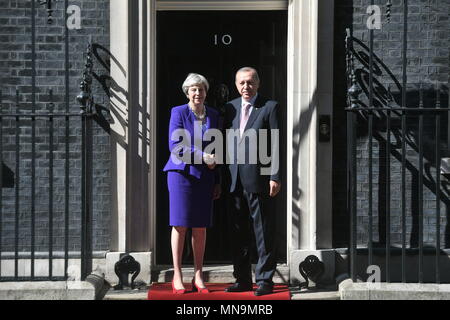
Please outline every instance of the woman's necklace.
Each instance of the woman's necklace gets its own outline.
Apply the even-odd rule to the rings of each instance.
[[[193,112],[197,119],[202,120],[205,118],[206,114],[205,106],[203,104],[202,112],[200,113],[197,112],[189,105],[190,108],[192,112]]]

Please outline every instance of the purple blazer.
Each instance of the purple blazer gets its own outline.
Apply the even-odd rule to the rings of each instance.
[[[196,144],[203,146],[200,150],[195,145],[194,137],[201,138],[206,130],[215,128],[218,129],[219,123],[219,113],[214,109],[206,106],[206,116],[205,127],[203,131],[200,128],[194,129],[195,116],[190,109],[188,104],[177,106],[172,108],[169,126],[169,149],[171,154],[163,170],[164,171],[183,171],[199,179],[206,173],[206,175],[214,174],[214,178],[216,183],[220,182],[219,171],[217,167],[213,170],[209,169],[206,164],[202,162],[203,156],[203,150],[212,141],[207,141]],[[185,133],[190,136],[190,145],[187,139],[181,138],[174,140],[171,139],[174,131],[178,129],[184,129]],[[187,157],[189,153],[190,163],[186,163],[181,160],[181,157]],[[194,131],[196,131],[197,136],[194,136]],[[173,156],[176,158],[174,162]]]

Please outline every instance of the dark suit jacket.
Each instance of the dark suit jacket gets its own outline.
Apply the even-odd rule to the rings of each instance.
[[[202,139],[202,132],[198,138],[194,134],[194,122],[196,121],[195,117],[189,108],[188,104],[178,106],[171,109],[171,115],[169,127],[169,148],[171,154],[163,170],[164,171],[183,171],[199,179],[204,175],[209,175],[213,172],[203,162],[203,151],[206,146],[212,142],[206,141],[200,142],[201,150],[196,147],[194,138]],[[206,129],[219,128],[219,113],[212,108],[206,106]],[[174,130],[184,129],[186,134],[190,137],[186,139],[181,138],[177,140],[171,140]],[[213,171],[216,184],[220,181],[219,172],[216,167]],[[182,162],[183,155],[188,155],[189,163]]]
[[[244,132],[243,139],[229,134],[231,130],[227,130],[227,153],[228,157],[227,162],[231,177],[230,193],[234,191],[236,187],[237,179],[240,178],[241,184],[247,192],[258,193],[269,193],[269,180],[280,181],[279,162],[276,166],[274,163],[274,152],[279,153],[279,133],[277,139],[270,134],[272,129],[279,130],[278,118],[279,108],[278,102],[263,97],[258,94]],[[242,98],[238,98],[227,103],[225,114],[225,129],[231,129],[237,133],[239,132]],[[263,150],[259,150],[260,142],[259,129],[267,129],[267,150]],[[244,150],[245,154],[245,161],[238,161],[239,150]],[[265,155],[273,159],[269,162],[260,157],[260,151]],[[257,143],[253,140],[244,137],[254,133],[257,138]],[[250,161],[250,154],[256,154],[256,160]],[[261,169],[268,171],[273,171],[269,174],[261,174]],[[250,129],[254,129],[253,133],[250,134]]]

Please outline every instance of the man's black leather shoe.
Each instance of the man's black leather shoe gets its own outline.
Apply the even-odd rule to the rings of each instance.
[[[253,290],[253,286],[250,282],[250,284],[236,282],[232,285],[226,288],[225,291],[226,292],[240,292],[251,291]]]
[[[255,296],[260,296],[269,294],[273,293],[273,286],[268,284],[262,284],[261,283],[254,293]]]

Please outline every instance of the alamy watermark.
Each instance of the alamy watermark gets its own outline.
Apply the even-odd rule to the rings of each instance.
[[[370,284],[370,286],[375,288],[379,288],[381,283],[381,268],[377,265],[369,265],[366,270],[366,273],[369,275],[366,281],[366,283]]]
[[[367,27],[370,31],[375,29],[379,30],[382,28],[381,19],[381,10],[380,6],[376,5],[368,5],[366,12],[369,16],[366,22]],[[68,30],[78,29],[77,30],[81,29],[81,8],[77,5],[69,5],[67,8],[67,14],[71,15],[68,17],[66,23]],[[222,42],[227,45],[231,43],[232,39],[230,35],[224,35],[222,38]],[[215,42],[217,46],[217,35],[215,35]]]
[[[227,129],[224,134],[218,129],[209,129],[202,135],[201,122],[196,121],[194,128],[194,136],[192,137],[190,131],[181,128],[173,131],[170,138],[174,143],[171,152],[171,159],[176,164],[184,163],[189,164],[201,164],[205,162],[205,154],[213,156],[215,164],[260,164],[260,175],[274,175],[278,173],[279,167],[279,129],[261,129],[257,130],[251,128],[245,131],[241,137],[240,129]],[[209,142],[203,149],[203,142]]]
[[[66,25],[69,30],[74,30],[74,29],[78,30],[81,29],[81,8],[77,5],[69,5],[67,8],[67,14],[69,15],[66,22]]]
[[[368,6],[366,11],[369,16],[366,23],[367,27],[370,31],[375,29],[380,30],[382,26],[381,25],[381,10],[379,6],[377,5],[371,5],[369,6]]]

